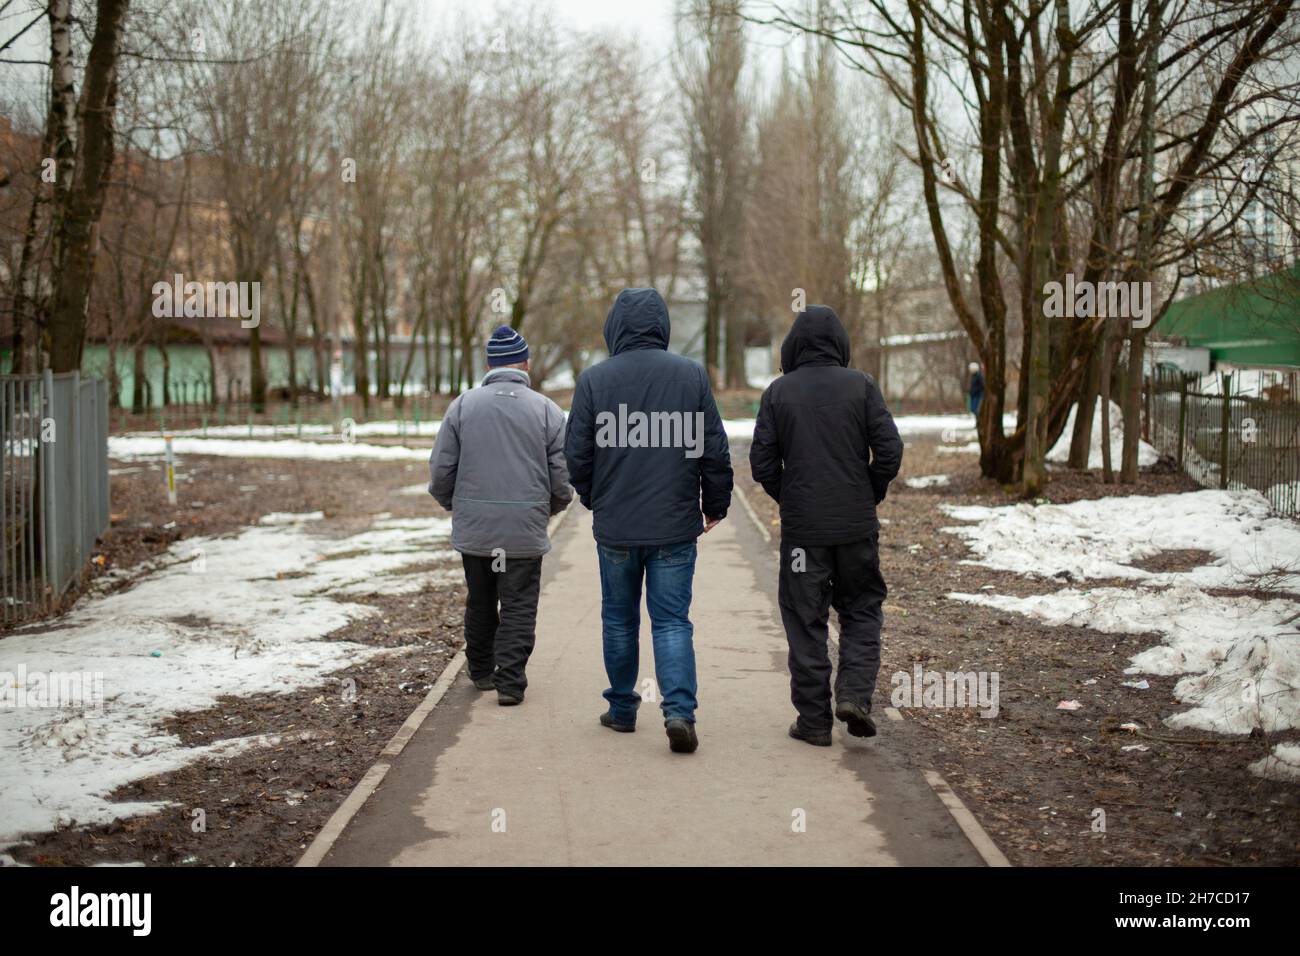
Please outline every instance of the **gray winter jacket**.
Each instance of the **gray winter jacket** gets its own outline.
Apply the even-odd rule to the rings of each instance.
[[[547,530],[548,518],[568,507],[572,494],[564,459],[565,421],[563,412],[554,402],[530,388],[529,374],[519,369],[502,368],[491,371],[480,386],[454,399],[443,419],[430,460],[430,492],[453,516],[452,546],[464,554],[491,556],[500,548],[507,557],[538,557],[551,549]]]

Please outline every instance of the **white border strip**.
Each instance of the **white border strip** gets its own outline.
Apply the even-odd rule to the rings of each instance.
[[[926,769],[922,774],[927,783],[946,808],[966,837],[987,865],[991,867],[1012,867],[1010,861],[999,849],[978,821],[938,772]],[[737,485],[733,490],[733,494],[740,502],[756,528],[765,541],[771,543],[772,533],[766,528],[741,488]],[[893,706],[884,708],[886,716],[892,721],[903,721],[905,716]],[[838,644],[838,629],[833,621],[827,620],[832,639]]]
[[[458,652],[446,666],[436,683],[417,707],[408,717],[380,753],[379,758],[367,771],[355,787],[326,822],[295,866],[300,867],[317,867],[333,847],[351,821],[382,783],[390,769],[392,764],[445,695],[458,676],[467,659],[463,650]],[[552,518],[548,527],[548,537],[553,537],[569,508]],[[580,506],[575,495],[568,508]]]
[[[928,784],[943,803],[968,839],[989,867],[1012,867],[1010,861],[999,849],[966,806],[937,771],[925,770],[924,776]]]

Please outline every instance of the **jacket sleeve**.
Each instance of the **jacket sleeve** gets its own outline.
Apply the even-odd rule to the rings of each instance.
[[[703,450],[699,465],[701,490],[701,510],[707,519],[725,519],[730,506],[733,486],[733,471],[730,459],[728,439],[705,370],[700,368],[703,389],[702,408],[704,419]]]
[[[456,398],[449,406],[440,426],[433,450],[430,457],[430,476],[429,493],[448,511],[452,510],[452,501],[454,493],[460,450],[459,428],[460,420],[460,399]]]
[[[752,477],[772,499],[779,503],[783,462],[771,404],[769,387],[762,395],[750,448],[749,457]]]
[[[568,482],[568,472],[565,460],[565,440],[566,428],[563,412],[552,401],[547,408],[547,449],[550,490],[550,514],[554,515],[568,508],[574,491]]]
[[[569,480],[585,507],[591,508],[592,481],[594,460],[594,421],[590,389],[587,376],[580,376],[574,393],[564,437],[564,454]]]
[[[877,505],[885,499],[890,482],[897,476],[900,469],[903,452],[903,444],[893,419],[875,382],[870,376],[866,376],[866,406],[867,440],[871,455],[868,472]]]

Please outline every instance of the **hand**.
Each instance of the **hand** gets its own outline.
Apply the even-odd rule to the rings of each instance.
[[[706,514],[703,533],[707,534],[711,530],[723,519],[719,518],[709,518]]]

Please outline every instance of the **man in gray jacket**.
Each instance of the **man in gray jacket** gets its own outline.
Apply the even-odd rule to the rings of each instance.
[[[497,689],[499,705],[521,704],[527,683],[524,669],[533,649],[543,554],[549,551],[548,518],[567,507],[572,495],[564,459],[565,421],[559,406],[530,387],[528,344],[517,331],[503,325],[494,332],[486,347],[489,370],[480,387],[460,395],[448,406],[430,460],[430,493],[453,514],[452,544],[462,555],[468,592],[465,615],[466,654],[470,677],[479,690]]]

